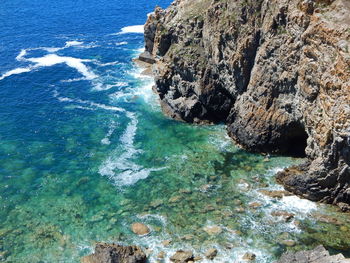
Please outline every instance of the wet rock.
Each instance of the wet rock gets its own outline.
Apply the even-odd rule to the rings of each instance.
[[[163,242],[162,240],[162,245],[166,247],[168,246],[173,242],[170,240],[164,240]]]
[[[211,190],[212,188],[213,190],[213,185],[209,184],[205,184],[205,185],[200,186],[200,191],[205,192],[207,192]]]
[[[212,260],[217,256],[218,252],[218,250],[214,248],[210,248],[212,249],[207,250],[205,254],[205,257],[211,260]]]
[[[180,238],[183,240],[189,241],[194,239],[194,236],[191,234],[186,234],[188,235],[184,235],[184,236]]]
[[[158,253],[157,257],[158,259],[162,259],[165,258],[166,255],[164,251],[162,251]]]
[[[88,256],[83,257],[81,260],[82,263],[145,263],[147,259],[145,254],[140,247],[134,246],[123,246],[115,244],[98,243],[95,248],[95,253]]]
[[[184,194],[190,194],[193,192],[189,189],[181,189],[180,188],[179,193]]]
[[[345,259],[345,257],[341,254],[330,256],[329,252],[322,246],[319,246],[315,248],[316,249],[305,251],[291,252],[287,252],[283,254],[279,260],[274,263],[300,263],[298,262],[307,263],[346,263],[350,262],[350,259]]]
[[[338,219],[335,217],[331,216],[318,213],[314,213],[313,216],[317,221],[330,224],[337,225],[342,225],[342,222]]]
[[[182,196],[178,195],[180,196],[174,196],[169,199],[169,201],[170,203],[174,203],[179,202],[182,198]]]
[[[238,205],[236,206],[242,205],[242,201],[240,199],[236,199],[232,202],[236,205]]]
[[[195,259],[193,260],[194,262],[201,261],[204,259],[200,256],[197,256],[193,258]],[[190,262],[189,261],[189,263],[190,263]]]
[[[280,244],[288,247],[292,247],[296,245],[296,242],[293,240],[283,240],[279,242]]]
[[[235,212],[240,213],[244,213],[245,211],[245,210],[241,205],[240,207],[236,207],[234,210]]]
[[[341,210],[341,211],[346,212],[350,212],[350,205],[346,203],[342,202],[340,202],[337,204],[338,206]]]
[[[139,222],[136,222],[131,225],[131,230],[136,234],[142,236],[142,235],[146,235],[150,233],[150,231],[149,227],[144,224]]]
[[[170,261],[177,263],[182,263],[186,262],[193,261],[194,257],[192,251],[190,251],[178,250],[171,258],[170,256]]]
[[[215,225],[213,226],[207,226],[203,228],[205,232],[209,234],[210,235],[217,235],[221,233],[222,232],[222,228],[219,226]]]
[[[150,207],[155,209],[156,208],[157,208],[163,205],[164,202],[160,199],[156,199],[158,200],[155,200],[150,203]]]
[[[249,203],[249,207],[255,209],[256,209],[262,206],[262,204],[258,202],[251,202],[253,203]]]
[[[281,198],[285,196],[289,196],[293,195],[289,192],[281,190],[259,190],[259,192],[267,196],[274,198]]]
[[[214,209],[216,208],[212,205],[206,205],[204,208],[204,212],[208,212],[216,210]]]
[[[254,253],[248,252],[244,254],[242,258],[243,260],[250,261],[254,261],[256,259],[256,255]]]
[[[284,211],[280,210],[282,211],[274,211],[270,214],[273,216],[278,217],[282,217],[285,222],[287,222],[291,220],[294,216],[294,214],[292,213],[286,212],[288,211]]]

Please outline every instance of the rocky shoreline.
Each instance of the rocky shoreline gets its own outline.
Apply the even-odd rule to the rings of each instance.
[[[157,7],[154,13],[150,15],[145,26],[145,42],[146,52],[139,58],[145,62],[153,64],[152,69],[156,83],[155,89],[159,96],[163,112],[172,118],[193,123],[214,123],[223,122],[227,124],[228,134],[242,147],[255,152],[307,157],[307,163],[286,169],[277,175],[277,181],[285,186],[287,190],[310,200],[336,204],[344,211],[349,211],[350,207],[350,55],[350,19],[348,15],[350,11],[350,2],[345,0],[257,1],[178,0],[165,10]]]
[[[146,254],[140,247],[134,246],[124,246],[115,244],[97,243],[95,249],[95,253],[82,258],[81,263],[147,263],[147,258]],[[346,259],[342,254],[330,255],[328,251],[322,246],[319,246],[314,249],[309,251],[289,252],[284,253],[279,260],[274,263],[346,263],[350,262],[350,259]],[[176,253],[169,258],[170,261],[176,263],[192,263],[201,261],[203,257],[194,255],[191,251],[178,250]],[[217,256],[217,249],[210,249],[205,253],[204,257],[212,261]],[[252,253],[248,252],[242,257],[241,261],[246,262],[254,262],[256,256]],[[159,253],[158,258],[158,262],[164,262],[164,253]]]

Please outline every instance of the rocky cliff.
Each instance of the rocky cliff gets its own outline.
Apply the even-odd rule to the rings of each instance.
[[[241,146],[251,151],[299,156],[306,156],[308,161],[302,165],[290,168],[278,174],[277,178],[288,190],[312,200],[338,204],[345,210],[349,208],[350,198],[350,0],[176,0],[166,11],[158,8],[149,17],[145,27],[146,50],[155,58],[156,62],[153,67],[156,83],[156,90],[159,95],[163,111],[171,117],[188,122],[199,123],[210,123],[225,122],[230,136]]]

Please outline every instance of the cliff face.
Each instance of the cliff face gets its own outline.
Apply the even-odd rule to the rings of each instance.
[[[312,200],[341,204],[344,210],[349,208],[350,198],[350,0],[185,0],[177,0],[166,10],[157,9],[149,17],[145,27],[146,50],[156,58],[154,69],[157,90],[164,112],[171,117],[189,122],[200,123],[226,122],[229,135],[239,144],[250,151],[306,156],[308,160],[305,164],[287,169],[277,175],[277,179],[289,190]]]

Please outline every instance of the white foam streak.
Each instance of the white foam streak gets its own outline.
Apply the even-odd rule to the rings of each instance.
[[[9,76],[23,73],[29,72],[34,68],[32,67],[27,67],[25,68],[17,68],[9,71],[0,76],[0,80],[2,80]]]
[[[75,41],[67,41],[65,45],[66,48],[74,46],[82,45],[83,43],[84,42],[77,41],[73,40]]]
[[[101,175],[109,177],[118,186],[125,186],[134,184],[140,180],[147,178],[152,171],[156,171],[164,168],[157,169],[153,168],[146,168],[133,162],[133,159],[142,151],[134,147],[134,142],[137,130],[138,120],[135,113],[130,112],[126,112],[126,116],[130,119],[130,121],[121,137],[120,136],[120,141],[122,144],[122,149],[123,153],[121,155],[117,150],[109,157],[104,161],[100,167],[99,172]]]
[[[143,34],[144,32],[144,25],[134,25],[132,26],[127,26],[122,28],[121,31],[121,32],[112,34],[110,35],[115,35],[131,33],[138,33]]]

